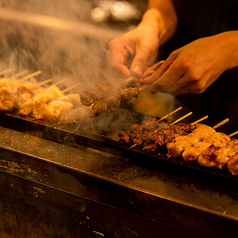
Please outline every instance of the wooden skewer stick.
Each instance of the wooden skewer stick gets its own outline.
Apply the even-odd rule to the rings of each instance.
[[[238,131],[236,131],[234,132],[230,134],[229,133],[229,137],[231,137],[237,134],[238,134]]]
[[[198,123],[208,118],[208,115],[207,115],[202,118],[190,124],[191,125],[197,124]]]
[[[180,107],[176,109],[163,117],[158,120],[157,122],[161,121],[173,114],[182,109],[182,107]]]
[[[82,82],[80,82],[76,84],[61,91],[64,93],[82,84],[80,83]]]
[[[23,81],[37,75],[42,73],[42,71],[40,70],[38,71],[37,71],[20,79],[20,81]]]
[[[61,80],[53,84],[54,85],[56,86],[66,81],[66,79],[62,79],[64,80]]]
[[[193,113],[191,112],[178,119],[169,125],[172,125],[177,123],[187,117],[191,115]]]
[[[141,91],[147,88],[149,85],[144,85],[140,87],[139,90],[140,91]]]
[[[16,78],[25,74],[29,72],[28,70],[23,70],[25,71],[22,71],[16,74],[11,76],[10,79],[15,78]]]
[[[9,69],[4,70],[0,72],[0,75],[5,75],[3,74],[8,73],[12,71],[13,70],[9,68]]]
[[[135,79],[135,77],[133,76],[129,78],[128,78],[124,81],[129,82],[130,82],[130,81]]]
[[[130,149],[136,147],[138,145],[136,144],[135,144],[131,146]]]
[[[223,125],[229,121],[229,118],[227,118],[225,119],[213,127],[213,129],[217,129],[219,127]]]
[[[47,79],[49,80],[45,80],[43,81],[38,83],[37,85],[40,86],[47,83],[52,82],[52,79]]]

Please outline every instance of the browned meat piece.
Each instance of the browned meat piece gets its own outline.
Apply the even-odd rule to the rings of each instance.
[[[107,111],[108,110],[107,105],[107,104],[106,100],[102,100],[95,102],[93,106],[92,107],[91,112],[89,117],[92,118],[96,117],[102,113]]]
[[[104,112],[109,112],[111,109],[115,109],[119,107],[122,101],[131,100],[132,97],[137,96],[137,95],[139,92],[139,88],[127,88],[122,90],[121,90],[119,94],[117,94],[110,96],[98,101],[96,101],[92,107],[91,113],[90,116],[91,118],[96,117],[103,113]],[[81,97],[82,99],[82,94]]]
[[[157,146],[154,142],[154,144],[149,144],[143,147],[143,150],[147,152],[155,152],[157,150]]]
[[[83,105],[90,106],[93,102],[104,99],[113,95],[115,95],[119,93],[121,89],[122,89],[128,86],[127,82],[123,79],[109,79],[111,80],[106,80],[100,83],[96,86],[91,89],[92,90],[85,91],[80,94],[81,98],[81,101]]]
[[[176,134],[179,134],[184,135],[192,132],[195,128],[196,127],[187,123],[179,123],[177,124],[172,125],[168,128],[170,128],[170,131],[172,131]]]
[[[131,87],[123,89],[122,89],[119,94],[121,98],[121,102],[129,101],[130,100],[134,97],[138,97],[137,96],[139,93],[139,87]]]
[[[93,104],[90,115],[89,117],[92,118],[96,117],[101,114],[105,112],[109,111],[114,108],[114,109],[118,107],[119,107],[120,103],[120,96],[112,96],[105,99],[97,101]]]
[[[238,154],[234,154],[236,155],[231,156],[228,161],[227,163],[227,167],[229,171],[230,171],[232,175],[238,175]]]
[[[89,92],[89,91],[85,91],[80,94],[81,98],[81,101],[83,105],[89,106],[96,100],[96,96],[92,93]]]
[[[122,131],[118,133],[119,138],[119,142],[124,143],[129,143],[130,142],[130,138],[128,134],[126,132]]]

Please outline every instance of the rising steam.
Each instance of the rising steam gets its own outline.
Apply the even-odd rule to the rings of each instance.
[[[106,28],[94,27],[90,23],[90,12],[93,6],[90,1],[78,0],[40,0],[36,1],[28,0],[23,1],[17,0],[2,0],[0,3],[0,70],[11,68],[17,73],[21,71],[27,69],[31,72],[42,70],[42,74],[37,76],[37,80],[42,81],[50,78],[53,79],[53,83],[63,79],[67,79],[65,83],[64,87],[68,87],[82,81],[81,86],[72,90],[71,93],[79,93],[88,88],[102,81],[116,76],[110,68],[106,58],[106,53],[109,41],[117,35],[123,33]],[[90,119],[86,124],[88,128],[96,124],[101,126],[104,129],[109,126],[114,130],[116,125],[125,126],[125,120],[128,125],[134,121],[134,118],[129,111],[122,109],[122,113],[118,114],[113,113],[96,119]]]

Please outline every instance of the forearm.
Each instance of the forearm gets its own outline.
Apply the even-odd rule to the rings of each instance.
[[[158,32],[158,36],[160,41],[160,45],[161,45],[171,38],[175,32],[177,28],[178,23],[178,19],[172,0],[149,0],[148,4],[148,8],[147,10],[143,16],[141,23],[138,25],[145,26],[149,26],[154,28],[154,30]]]
[[[226,53],[227,57],[227,62],[224,62],[228,65],[226,66],[227,70],[233,68],[238,67],[238,30],[234,31],[229,31],[218,34],[219,40],[220,42],[224,42],[221,45],[221,51],[228,52]]]

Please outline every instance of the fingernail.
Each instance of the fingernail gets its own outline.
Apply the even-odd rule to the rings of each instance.
[[[141,67],[137,65],[138,66],[135,66],[133,71],[135,71],[133,72],[139,76],[142,76],[143,72]]]

